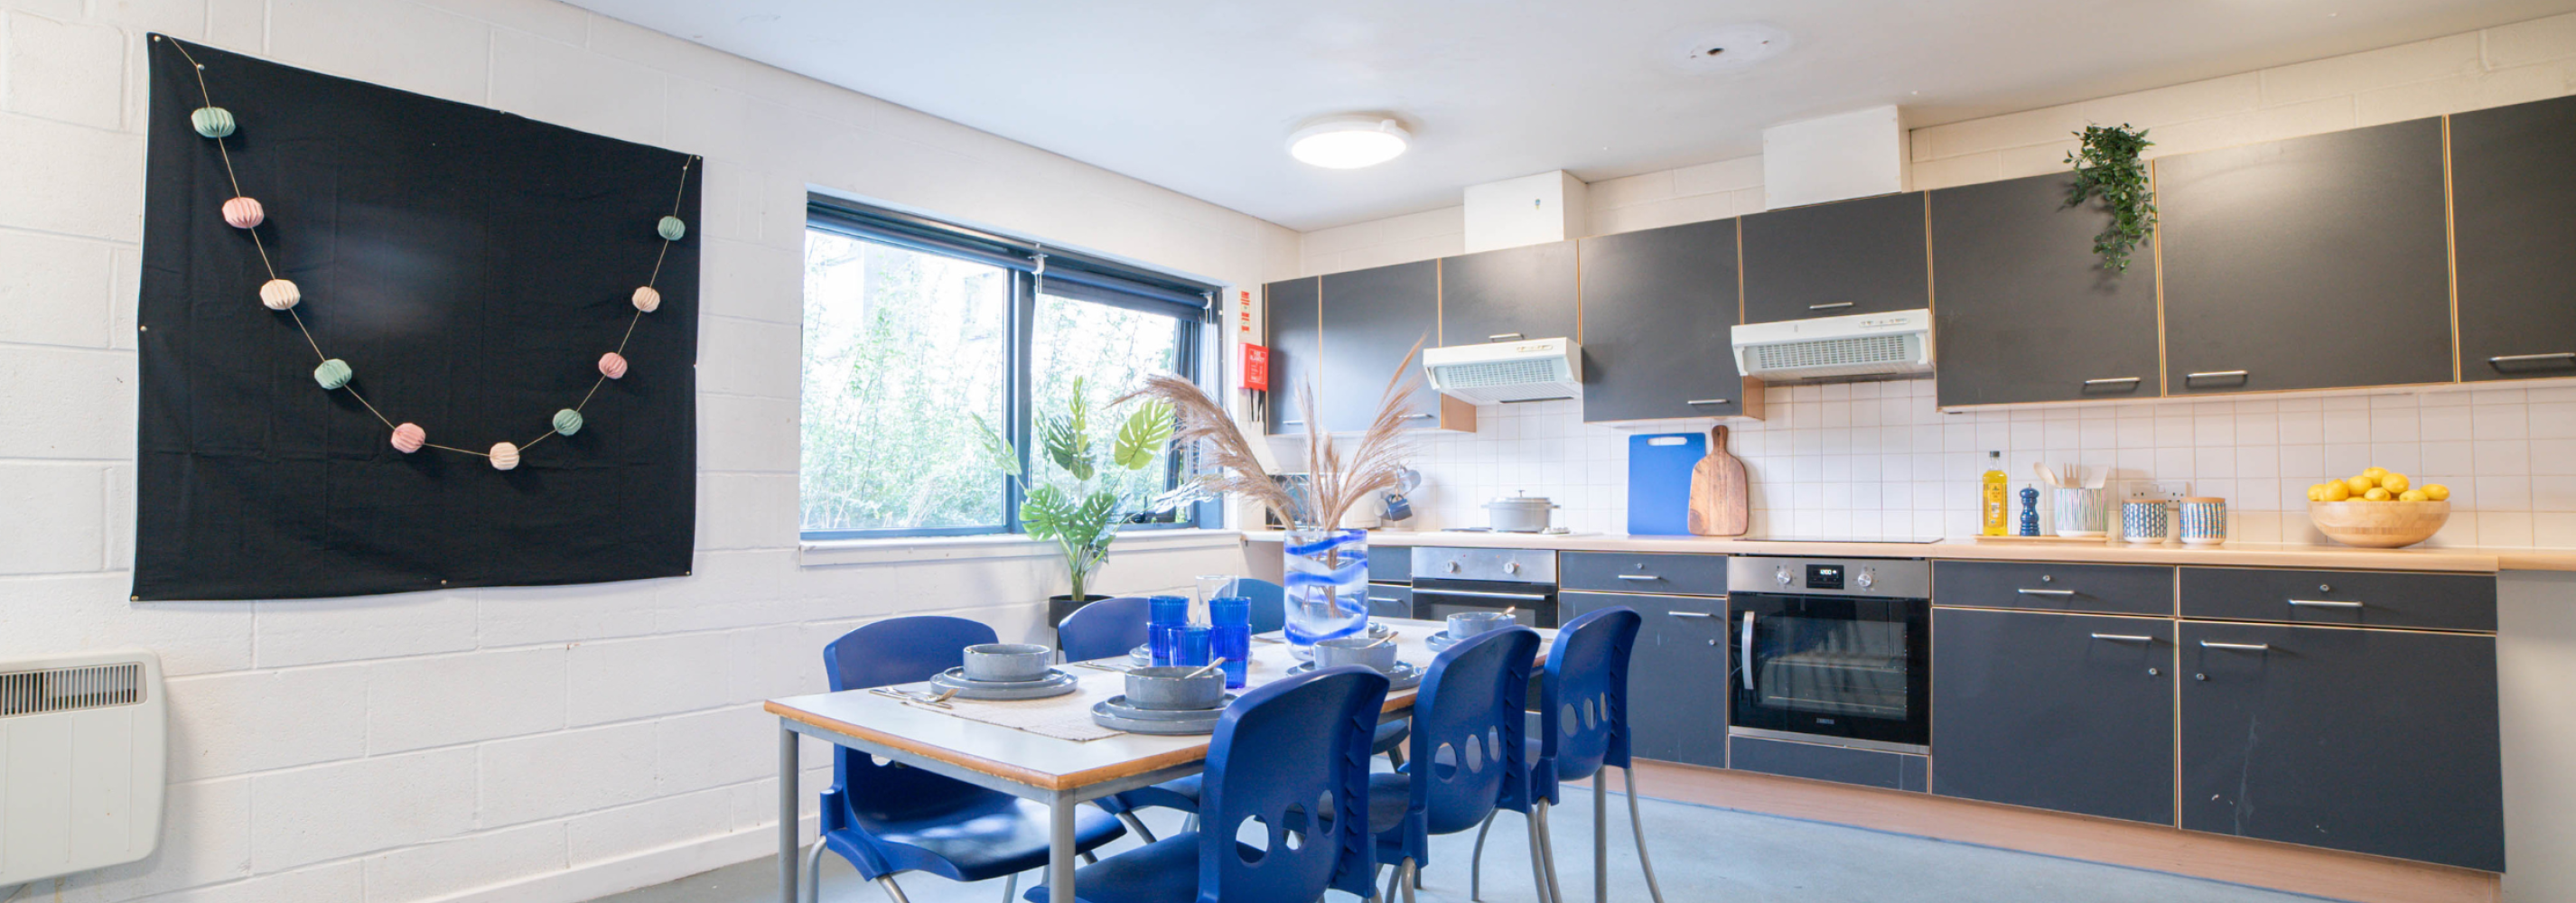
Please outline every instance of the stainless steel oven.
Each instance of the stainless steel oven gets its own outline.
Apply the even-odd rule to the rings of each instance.
[[[1920,560],[1739,557],[1729,560],[1730,733],[1919,752],[1929,749],[1929,645],[1931,568]]]
[[[1440,621],[1450,614],[1473,611],[1511,611],[1516,620],[1531,627],[1557,627],[1557,559],[1554,551],[1513,549],[1417,547],[1412,550],[1411,590],[1413,617]]]

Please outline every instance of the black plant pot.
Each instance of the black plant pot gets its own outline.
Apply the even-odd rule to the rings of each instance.
[[[1099,594],[1089,594],[1079,601],[1074,600],[1069,594],[1060,594],[1049,597],[1048,625],[1051,629],[1060,625],[1063,620],[1073,612],[1091,603],[1112,597]]]

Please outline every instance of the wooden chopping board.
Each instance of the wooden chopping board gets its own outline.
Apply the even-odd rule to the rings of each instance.
[[[1727,427],[1718,426],[1711,429],[1708,453],[1693,467],[1689,500],[1688,529],[1692,534],[1707,536],[1742,536],[1749,530],[1747,471],[1741,461],[1726,449]]]

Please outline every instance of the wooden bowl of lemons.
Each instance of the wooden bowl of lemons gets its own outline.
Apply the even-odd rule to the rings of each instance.
[[[2373,466],[2359,475],[2315,485],[2309,488],[2311,522],[2329,538],[2347,545],[2372,548],[2396,548],[2417,544],[2436,535],[2450,515],[2449,488],[2440,484],[2415,485],[2407,476]]]

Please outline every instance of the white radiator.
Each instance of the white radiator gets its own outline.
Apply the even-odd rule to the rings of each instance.
[[[153,853],[159,839],[165,781],[166,711],[158,656],[137,648],[89,654],[0,661],[0,887],[141,859]]]

